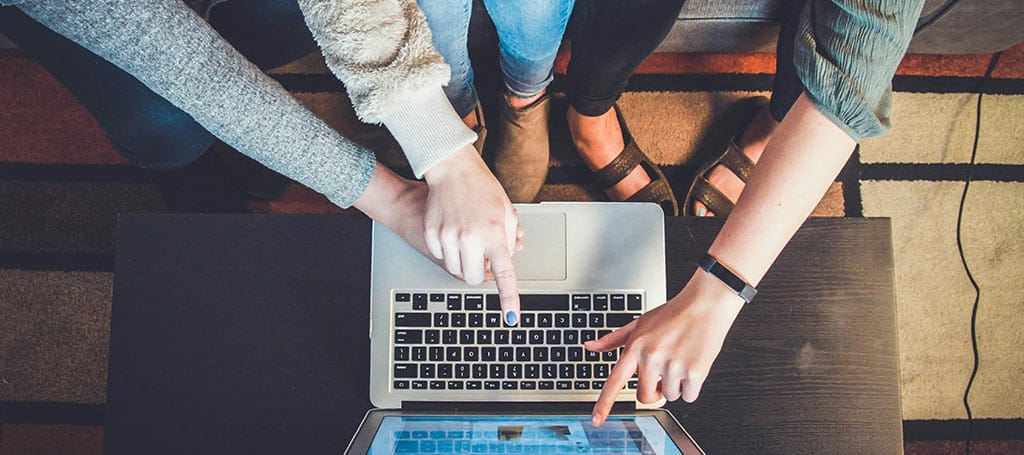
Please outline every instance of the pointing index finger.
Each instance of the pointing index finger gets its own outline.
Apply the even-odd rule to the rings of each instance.
[[[506,324],[512,327],[518,323],[520,304],[518,286],[512,259],[507,249],[500,245],[492,249],[489,256],[492,274],[494,278]]]
[[[634,357],[625,351],[611,372],[602,389],[593,411],[592,416],[592,423],[596,426],[603,425],[614,403],[616,398],[636,370],[638,365]]]

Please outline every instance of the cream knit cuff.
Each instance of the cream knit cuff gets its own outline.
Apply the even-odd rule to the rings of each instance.
[[[440,86],[417,92],[417,96],[407,100],[395,109],[383,114],[381,120],[402,148],[416,177],[420,179],[427,170],[457,150],[476,141],[478,135],[463,123],[440,87]]]

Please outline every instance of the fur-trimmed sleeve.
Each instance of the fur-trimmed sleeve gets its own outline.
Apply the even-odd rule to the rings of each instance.
[[[457,149],[475,141],[477,135],[464,125],[441,90],[451,76],[449,67],[434,47],[426,18],[414,0],[298,0],[308,26],[321,49],[328,67],[344,83],[359,119],[369,123],[384,123],[402,147],[417,178]]]

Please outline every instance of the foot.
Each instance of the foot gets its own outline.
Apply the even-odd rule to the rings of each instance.
[[[550,98],[543,92],[528,98],[504,96],[499,107],[498,136],[493,158],[493,166],[494,174],[505,190],[512,202],[533,202],[544,183],[548,172],[550,147],[549,142],[548,119],[550,108]]]
[[[571,106],[567,109],[567,118],[570,131],[575,147],[586,164],[592,170],[602,169],[610,163],[621,153],[625,146],[622,131],[614,109],[610,109],[600,116],[594,117],[582,115]],[[615,201],[624,201],[650,183],[651,179],[643,169],[638,166],[630,172],[628,176],[606,191],[609,198]]]
[[[737,144],[743,154],[747,156],[752,162],[757,163],[778,123],[772,117],[768,108],[764,108],[759,111],[740,137]],[[724,165],[720,164],[711,169],[707,177],[709,183],[720,191],[734,203],[737,201],[745,186],[744,182]],[[694,213],[698,216],[715,216],[701,201],[694,201]]]

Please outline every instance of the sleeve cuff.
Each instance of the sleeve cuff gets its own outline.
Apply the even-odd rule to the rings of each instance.
[[[402,148],[416,177],[421,179],[423,174],[433,166],[459,149],[476,141],[477,135],[464,124],[439,86],[421,92],[398,107],[381,116],[381,120]]]

